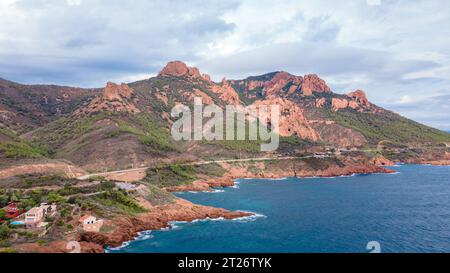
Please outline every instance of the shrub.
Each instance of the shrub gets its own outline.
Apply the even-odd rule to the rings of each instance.
[[[9,239],[10,235],[10,229],[6,224],[2,224],[1,226],[0,224],[0,240],[4,240]]]

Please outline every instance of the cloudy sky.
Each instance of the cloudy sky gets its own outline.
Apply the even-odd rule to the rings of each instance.
[[[287,1],[210,1],[86,0],[0,0],[0,77],[24,83],[50,83],[88,87],[101,87],[109,80],[126,82],[147,78],[156,74],[167,61],[177,59],[182,60],[212,75],[215,81],[223,78],[241,78],[273,71],[283,70],[296,74],[316,73],[326,80],[335,92],[344,93],[359,88],[365,90],[372,102],[434,127],[450,130],[450,3],[446,0],[393,0],[303,1],[299,0]]]

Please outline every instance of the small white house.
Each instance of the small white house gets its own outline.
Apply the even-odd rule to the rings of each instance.
[[[99,232],[103,224],[103,220],[101,219],[95,219],[97,218],[91,215],[83,215],[79,220],[79,221],[81,224],[84,231],[91,232]]]

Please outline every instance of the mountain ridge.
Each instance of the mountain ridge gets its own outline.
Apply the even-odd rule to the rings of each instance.
[[[258,143],[241,141],[187,142],[174,142],[170,136],[170,126],[175,120],[169,116],[171,109],[180,104],[192,106],[195,97],[201,97],[204,104],[216,104],[223,109],[228,104],[245,106],[278,104],[281,110],[279,134],[281,138],[279,153],[292,153],[314,147],[350,148],[367,146],[376,147],[381,142],[388,142],[395,146],[409,145],[418,146],[428,143],[450,142],[450,135],[433,128],[417,123],[377,106],[369,101],[364,91],[357,90],[344,94],[334,93],[324,80],[314,74],[297,76],[284,71],[272,72],[239,80],[228,80],[224,78],[221,82],[213,82],[208,74],[201,73],[198,68],[188,66],[180,61],[171,61],[154,77],[135,82],[116,84],[109,81],[104,88],[86,89],[71,87],[46,87],[9,83],[0,85],[0,90],[10,96],[0,101],[0,108],[24,118],[8,124],[9,115],[0,116],[0,121],[8,127],[17,128],[27,141],[48,150],[50,155],[69,160],[89,170],[97,170],[103,168],[123,168],[126,164],[147,165],[155,161],[170,161],[176,158],[232,157],[236,151],[250,154],[258,154]],[[36,108],[42,112],[38,117],[6,107],[8,100],[16,99],[16,105],[25,101],[25,109],[29,104],[32,109]],[[36,118],[28,124],[27,116]],[[25,98],[22,93],[34,95]]]

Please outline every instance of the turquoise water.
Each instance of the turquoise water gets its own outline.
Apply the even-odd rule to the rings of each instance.
[[[240,220],[200,221],[192,223],[174,223],[174,229],[143,233],[137,240],[110,252],[368,252],[366,248],[368,241],[379,241],[382,252],[450,252],[450,167],[442,166],[401,165],[391,168],[399,172],[395,174],[358,175],[349,177],[270,180],[239,180],[238,188],[229,188],[213,193],[182,193],[177,195],[196,203],[232,209],[256,212],[259,216]]]

